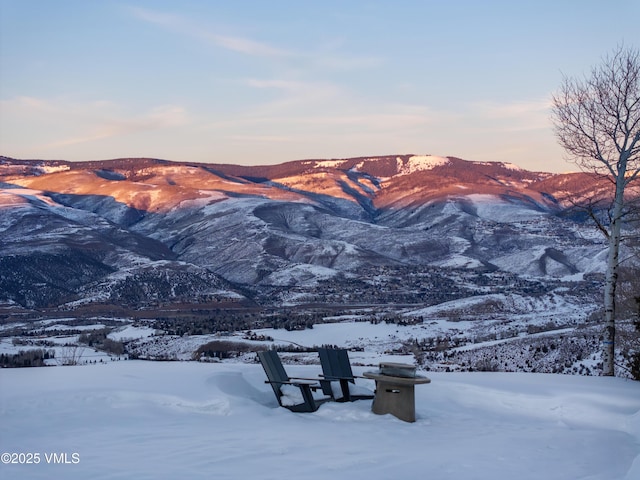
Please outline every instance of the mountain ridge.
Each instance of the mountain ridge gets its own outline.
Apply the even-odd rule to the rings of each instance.
[[[38,177],[43,175],[62,174],[73,178],[73,172],[92,172],[97,177],[114,181],[126,180],[144,182],[177,171],[198,170],[204,179],[209,173],[209,187],[212,180],[234,184],[230,192],[243,193],[252,185],[260,194],[260,186],[276,187],[280,190],[301,194],[323,193],[362,202],[368,199],[374,208],[392,206],[396,201],[405,206],[417,198],[408,191],[421,192],[417,200],[423,201],[440,196],[473,193],[462,191],[474,186],[490,193],[503,192],[508,189],[529,192],[541,202],[541,194],[555,199],[558,192],[554,180],[571,176],[590,178],[587,173],[556,174],[541,172],[531,172],[503,162],[475,162],[452,157],[407,154],[373,157],[357,157],[345,159],[317,160],[300,160],[271,165],[246,166],[242,165],[180,162],[148,158],[129,158],[76,162],[57,160],[17,160],[0,156],[0,176],[7,180],[18,177]],[[150,181],[155,188],[162,188],[164,182]],[[29,181],[30,186],[43,186],[41,181]],[[544,185],[548,191],[536,191],[536,185]],[[194,187],[181,175],[186,188]],[[165,183],[177,183],[170,177]]]
[[[132,305],[222,302],[252,304],[267,291],[277,291],[274,302],[284,301],[286,289],[299,288],[299,301],[323,301],[316,289],[330,281],[350,285],[359,273],[374,268],[457,269],[524,274],[542,278],[579,277],[603,269],[598,260],[605,246],[584,223],[568,216],[573,207],[572,196],[591,195],[601,187],[597,179],[585,173],[563,174],[532,172],[504,162],[474,162],[453,157],[409,154],[341,159],[292,161],[280,164],[251,166],[181,162],[147,158],[128,158],[82,162],[13,159],[0,156],[0,232],[3,237],[0,258],[16,272],[0,286],[0,298],[27,308],[125,301]],[[53,269],[61,272],[72,257],[81,262],[73,268],[87,271],[84,283],[60,278],[28,265],[36,253],[49,259]],[[39,297],[33,284],[45,285],[51,292]],[[372,283],[375,279],[364,276],[357,281]],[[419,290],[406,297],[420,300]],[[16,284],[22,285],[22,293],[16,293]],[[177,288],[181,282],[191,286]]]

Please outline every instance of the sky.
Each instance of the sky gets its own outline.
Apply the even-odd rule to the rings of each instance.
[[[257,165],[304,159],[325,159],[414,153],[461,157],[466,160],[511,162],[529,170],[559,172],[575,169],[556,142],[550,117],[550,100],[565,76],[581,77],[619,45],[640,46],[640,0],[435,1],[331,0],[148,1],[0,0],[0,155],[28,159],[92,160],[125,157],[152,157],[172,160]]]

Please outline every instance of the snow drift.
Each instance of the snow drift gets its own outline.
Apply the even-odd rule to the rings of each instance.
[[[416,388],[417,423],[409,424],[388,415],[378,416],[370,412],[371,401],[324,404],[313,414],[297,414],[279,407],[260,366],[255,364],[121,361],[105,365],[0,370],[0,423],[0,452],[40,454],[39,464],[0,464],[2,478],[135,479],[251,479],[324,479],[328,478],[371,479],[408,478],[519,480],[558,479],[636,480],[640,474],[640,383],[615,378],[525,374],[475,373],[427,373],[433,383]],[[317,376],[319,365],[285,366],[291,375]],[[47,463],[43,454],[66,454],[67,463]],[[369,367],[355,367],[356,374]]]

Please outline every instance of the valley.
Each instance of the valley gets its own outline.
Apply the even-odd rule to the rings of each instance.
[[[533,371],[596,374],[600,348],[598,320],[606,246],[579,203],[593,206],[595,198],[603,199],[604,186],[588,174],[553,174],[524,171],[511,164],[467,161],[451,157],[404,155],[336,160],[309,160],[257,167],[183,163],[149,159],[125,159],[90,162],[36,161],[0,158],[0,354],[13,355],[28,348],[89,348],[79,337],[86,330],[100,331],[99,358],[202,359],[197,350],[212,341],[225,343],[217,355],[228,361],[252,361],[251,351],[277,345],[263,340],[247,348],[247,331],[278,339],[274,332],[299,335],[320,329],[335,329],[327,343],[355,349],[408,355],[423,368],[437,370],[484,370]],[[381,340],[366,334],[360,342],[348,342],[339,331],[341,325],[397,328]],[[632,310],[621,323],[621,363],[637,341]],[[291,340],[301,356],[322,343]],[[624,247],[632,273],[637,267],[633,241]]]

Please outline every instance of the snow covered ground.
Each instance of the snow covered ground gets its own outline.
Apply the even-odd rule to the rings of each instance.
[[[104,365],[0,370],[0,452],[11,454],[1,456],[0,477],[8,479],[229,479],[380,479],[403,478],[520,480],[533,479],[637,480],[640,476],[640,383],[617,378],[511,373],[427,373],[433,383],[416,387],[417,422],[411,425],[388,415],[378,416],[370,412],[371,401],[323,404],[316,413],[293,413],[279,406],[259,364],[176,362],[114,361]],[[320,365],[285,365],[291,376],[316,376]],[[19,462],[39,458],[38,464],[3,463],[8,459]],[[372,367],[353,367],[357,374]]]

